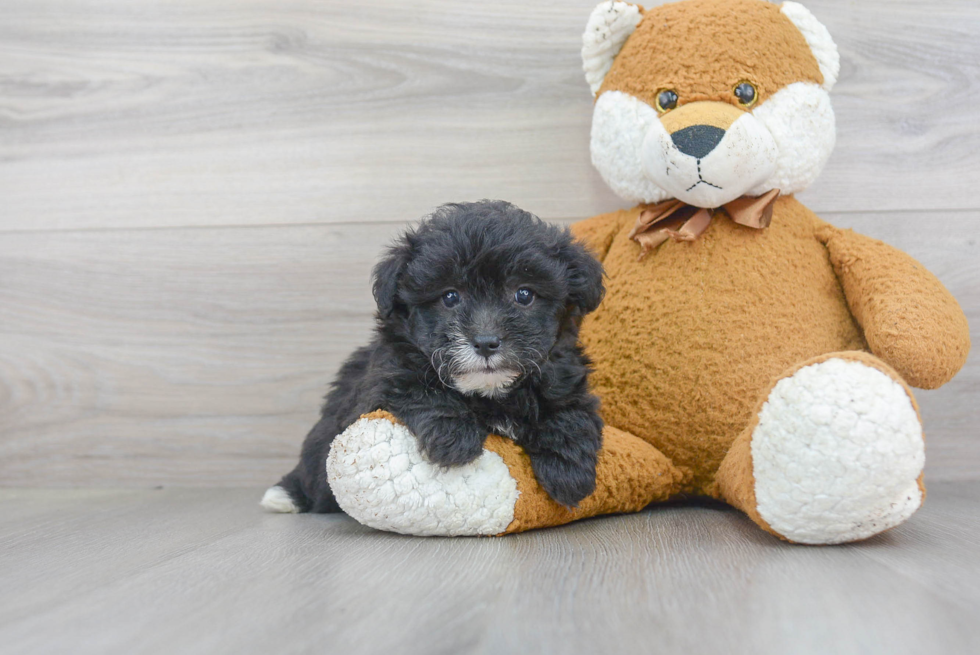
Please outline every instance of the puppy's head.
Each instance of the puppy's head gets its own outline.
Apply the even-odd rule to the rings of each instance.
[[[563,228],[552,226],[508,203],[499,201],[445,205],[391,246],[374,271],[374,293],[382,326],[408,341],[427,358],[443,383],[465,393],[491,397],[503,394],[521,377],[538,370],[564,331],[574,324],[568,319],[594,311],[603,297],[602,266]]]

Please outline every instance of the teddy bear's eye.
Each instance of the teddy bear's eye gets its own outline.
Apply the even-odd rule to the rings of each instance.
[[[740,104],[744,106],[750,106],[755,103],[757,96],[756,88],[750,82],[741,82],[734,88],[734,94],[738,99]]]
[[[670,110],[677,106],[678,96],[676,92],[672,90],[663,90],[658,94],[657,101],[657,109],[662,112]]]

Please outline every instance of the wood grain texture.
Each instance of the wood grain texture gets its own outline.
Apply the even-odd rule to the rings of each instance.
[[[0,487],[208,486],[212,489],[0,489],[0,654],[12,653],[616,653],[978,653],[978,510],[980,355],[945,389],[919,393],[928,437],[929,500],[908,523],[866,542],[833,548],[791,547],[770,538],[735,511],[715,506],[675,505],[499,539],[415,539],[370,531],[344,516],[274,516],[257,511],[260,488],[291,468],[332,372],[371,329],[369,270],[382,246],[408,223],[445,201],[504,197],[550,220],[568,221],[623,206],[591,169],[588,150],[591,103],[578,58],[579,37],[595,0],[466,2],[446,0],[337,2],[306,0],[0,0]],[[838,150],[803,201],[832,222],[883,239],[921,259],[959,297],[980,344],[980,204],[975,194],[980,165],[980,8],[975,0],[805,0],[841,46],[843,69],[833,96],[838,119]]]
[[[342,359],[369,338],[373,308],[368,275],[378,252],[405,224],[369,224],[8,233],[0,241],[0,408],[0,485],[54,486],[252,485],[273,482],[293,466],[303,437],[315,419],[320,398]],[[824,214],[828,220],[884,240],[912,254],[938,275],[963,304],[974,328],[973,341],[980,344],[980,255],[980,211],[946,213],[939,222],[930,213],[870,216]],[[974,352],[965,370],[944,389],[919,393],[928,438],[929,480],[976,478],[980,469],[980,444],[975,430],[980,418],[980,361]]]
[[[790,546],[764,533],[738,512],[714,505],[676,505],[501,538],[420,539],[373,531],[344,516],[263,514],[254,506],[261,490],[68,491],[0,490],[0,653],[52,653],[238,654],[261,653],[579,653],[874,654],[975,653],[980,647],[975,608],[980,601],[978,481],[935,484],[927,504],[907,524],[865,542],[837,547]]]
[[[500,196],[550,219],[585,216],[622,206],[591,168],[587,146],[592,102],[580,70],[580,36],[594,0],[464,3],[447,0],[332,2],[308,0],[174,0],[134,5],[124,0],[2,0],[0,6],[0,230],[393,221],[411,219],[446,201]],[[980,172],[980,5],[973,0],[947,0],[940,4],[907,0],[811,0],[807,3],[839,42],[844,67],[834,95],[838,121],[838,147],[825,172],[803,200],[818,211],[977,209],[974,181]]]
[[[594,0],[563,2],[314,2],[310,0],[172,0],[134,5],[120,0],[0,0],[0,485],[252,485],[272,481],[291,466],[328,381],[346,354],[366,340],[372,322],[368,270],[382,245],[410,221],[446,200],[505,197],[547,218],[564,222],[621,206],[591,168],[587,146],[591,104],[578,59],[579,37]],[[841,47],[844,67],[835,93],[839,146],[824,174],[802,199],[830,220],[884,239],[922,259],[959,297],[975,327],[980,324],[977,244],[980,210],[972,182],[979,176],[980,6],[970,0],[933,4],[909,0],[812,0],[806,4],[828,25]],[[944,389],[920,394],[928,435],[930,480],[973,478],[980,469],[976,432],[980,368],[975,354],[958,378]]]

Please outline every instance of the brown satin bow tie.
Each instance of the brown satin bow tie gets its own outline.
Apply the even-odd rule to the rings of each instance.
[[[680,241],[692,241],[699,237],[707,228],[714,214],[713,210],[688,205],[679,200],[672,199],[648,207],[641,211],[629,237],[639,243],[641,247],[640,259],[669,239]],[[721,206],[735,223],[757,229],[767,228],[771,221],[774,205],[779,194],[779,189],[774,189],[759,197],[743,196]]]

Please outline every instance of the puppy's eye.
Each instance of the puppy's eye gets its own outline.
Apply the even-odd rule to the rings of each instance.
[[[748,82],[740,82],[734,89],[734,94],[742,106],[750,106],[756,102],[758,96],[755,86]]]
[[[665,112],[674,109],[677,105],[678,99],[678,95],[675,91],[667,89],[668,90],[663,90],[658,94],[656,103],[658,111]]]
[[[519,288],[515,294],[515,301],[522,306],[529,306],[533,302],[535,295],[531,289],[525,288]]]
[[[454,290],[451,290],[444,293],[442,297],[442,301],[447,308],[452,308],[459,304],[460,300],[460,296],[458,292]]]

